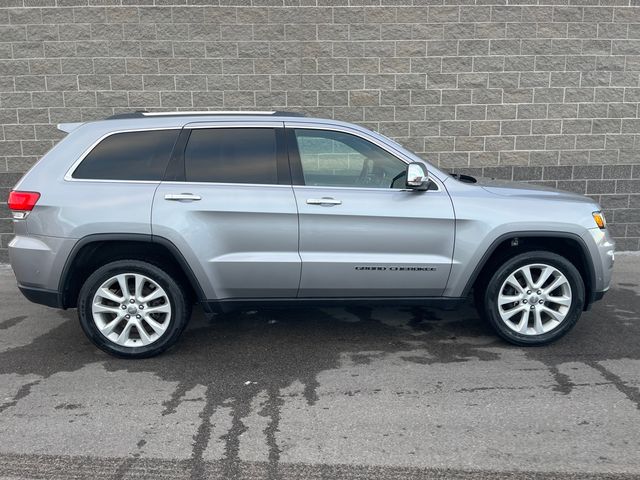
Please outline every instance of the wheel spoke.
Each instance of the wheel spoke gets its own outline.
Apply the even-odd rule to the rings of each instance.
[[[92,310],[95,313],[108,313],[115,314],[118,316],[121,314],[121,310],[117,307],[111,306],[107,306],[100,304],[96,304],[94,303]]]
[[[136,321],[135,324],[136,330],[139,334],[140,340],[143,345],[147,345],[152,342],[152,340],[148,334],[139,321]]]
[[[514,274],[513,274],[509,276],[505,282],[507,284],[511,286],[516,289],[520,294],[524,293],[524,290],[516,278]]]
[[[121,274],[116,277],[117,280],[120,288],[125,299],[129,297],[130,296],[129,287],[128,289],[127,279],[125,274]]]
[[[138,274],[136,274],[134,278],[135,278],[135,291],[134,295],[136,300],[139,301],[142,297],[142,292],[144,285],[145,281],[143,276]]]
[[[531,289],[535,288],[535,285],[532,278],[530,266],[525,266],[520,269],[520,270],[525,278],[526,284],[527,289]]]
[[[171,307],[167,304],[161,304],[163,305],[153,306],[155,307],[150,307],[147,309],[145,311],[147,315],[153,313],[170,313],[171,311]]]
[[[502,310],[501,312],[501,316],[502,314],[503,318],[510,319],[514,315],[520,311],[527,310],[529,308],[524,305],[520,305],[508,310]]]
[[[554,272],[554,268],[546,266],[542,268],[540,275],[536,283],[536,288],[541,288],[548,279]]]
[[[542,306],[541,310],[546,312],[547,313],[555,320],[559,322],[563,320],[564,319],[566,315],[545,306]]]
[[[98,295],[102,296],[101,297],[116,303],[121,303],[125,300],[125,296],[121,296],[121,297],[118,296],[110,290],[106,288],[103,287],[98,290]]]
[[[522,314],[519,322],[516,327],[517,331],[521,333],[525,333],[528,328],[529,317],[530,315],[530,311],[531,310],[527,309],[522,311]]]
[[[149,316],[143,316],[143,321],[149,325],[158,335],[161,335],[166,330],[165,326],[159,323]]]
[[[154,300],[164,297],[166,295],[164,291],[160,288],[156,288],[154,291],[145,297],[144,297],[139,300],[143,303],[147,303]]]
[[[501,305],[512,303],[516,302],[522,299],[522,295],[505,295],[501,294],[498,299],[498,304]]]
[[[567,306],[567,307],[571,305],[572,301],[571,297],[563,296],[547,296],[546,302],[560,305]]]
[[[104,334],[102,335],[108,336],[112,333],[115,327],[118,326],[123,319],[123,317],[119,316],[118,316],[99,330]]]
[[[116,340],[116,343],[120,345],[125,345],[126,343],[130,338],[130,333],[132,326],[133,328],[133,323],[132,321],[128,321],[124,328]]]
[[[536,334],[540,334],[544,333],[544,329],[543,325],[542,320],[540,309],[536,308],[537,309],[533,309],[534,319],[534,327],[533,327],[536,333]]]
[[[566,278],[563,275],[559,275],[550,285],[543,290],[543,293],[547,295],[549,294],[555,290],[562,285],[568,282]]]

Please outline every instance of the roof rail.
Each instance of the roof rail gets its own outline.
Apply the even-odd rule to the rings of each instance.
[[[152,117],[175,116],[197,116],[199,115],[206,116],[225,115],[223,116],[244,115],[287,116],[304,117],[303,113],[296,112],[276,111],[168,111],[160,112],[136,111],[135,112],[131,112],[112,115],[106,118],[107,120],[118,119],[126,119]]]

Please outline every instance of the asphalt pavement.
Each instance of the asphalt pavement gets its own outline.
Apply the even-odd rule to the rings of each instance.
[[[11,269],[0,265],[0,479],[30,478],[313,479],[544,479],[640,479],[640,255],[618,255],[613,288],[564,339],[543,348],[517,348],[498,339],[470,305],[455,311],[410,308],[262,310],[206,317],[198,311],[176,347],[157,358],[137,361],[114,359],[94,348],[80,330],[75,310],[59,311],[28,303],[18,292]]]

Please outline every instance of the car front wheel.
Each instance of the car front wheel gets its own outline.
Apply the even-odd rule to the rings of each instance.
[[[580,274],[573,264],[563,257],[554,253],[543,251],[534,251],[521,254],[505,261],[490,278],[482,298],[481,307],[485,316],[500,336],[508,341],[517,345],[543,345],[556,340],[565,334],[574,326],[581,314],[585,300],[584,283]]]
[[[175,343],[189,319],[190,309],[181,286],[166,272],[153,264],[137,260],[122,260],[106,264],[89,276],[79,294],[78,311],[81,325],[90,340],[101,349],[113,355],[128,358],[143,358],[157,355]]]

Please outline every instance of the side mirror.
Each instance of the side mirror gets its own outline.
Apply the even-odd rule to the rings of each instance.
[[[414,162],[407,165],[406,176],[406,186],[411,189],[418,190],[427,190],[429,185],[428,173],[425,167],[422,163]]]

